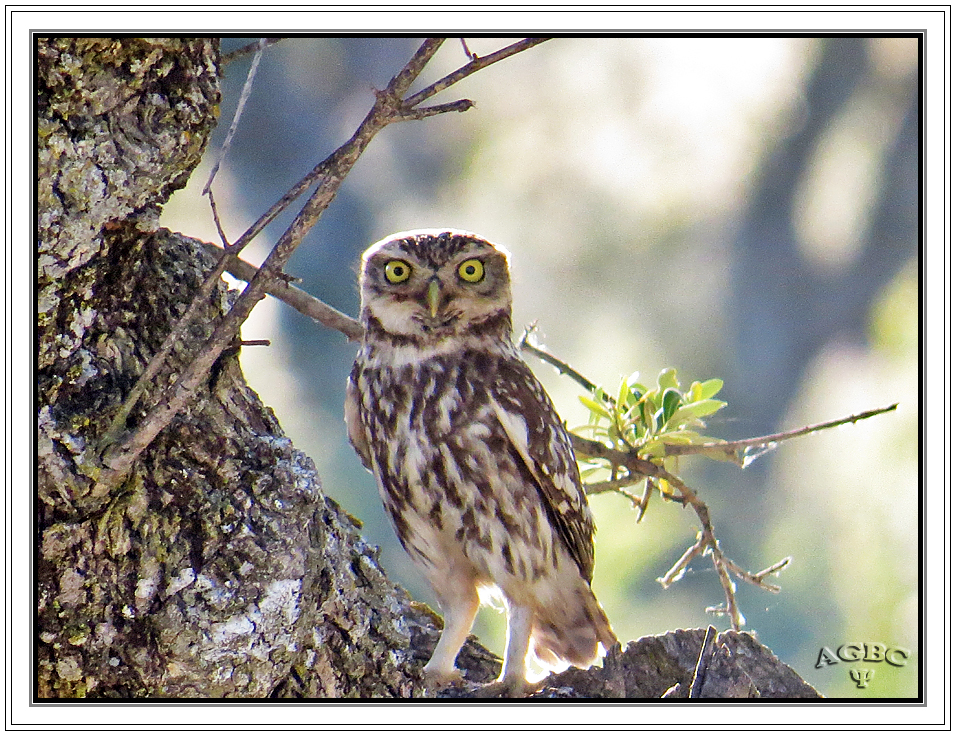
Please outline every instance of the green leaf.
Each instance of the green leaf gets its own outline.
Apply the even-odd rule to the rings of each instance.
[[[677,430],[687,426],[704,426],[700,418],[713,413],[722,407],[718,406],[714,407],[710,406],[710,402],[717,404],[723,403],[713,400],[704,400],[706,401],[697,402],[680,407],[671,417],[665,426],[665,430]]]
[[[679,408],[668,420],[665,426],[665,430],[670,431],[675,431],[683,428],[688,425],[699,426],[702,424],[693,411],[684,406]]]
[[[674,445],[687,445],[700,444],[699,440],[700,435],[692,430],[679,429],[665,432],[659,435],[658,439],[662,440],[665,444]]]
[[[668,421],[674,414],[680,406],[683,398],[679,391],[675,388],[667,388],[664,392],[662,398],[662,423],[666,425]]]
[[[581,395],[579,398],[583,405],[588,408],[591,412],[608,420],[610,420],[611,416],[607,409],[600,403],[589,397]]]
[[[653,402],[649,400],[645,400],[641,402],[643,423],[648,433],[652,435],[656,433],[657,427],[657,423],[655,419],[656,408]]]
[[[723,381],[719,378],[712,378],[700,384],[701,394],[699,398],[695,397],[695,401],[710,399],[720,391],[723,386]]]
[[[638,449],[640,455],[651,459],[663,457],[664,449],[664,443],[660,438],[655,438],[642,445]]]
[[[589,423],[587,424],[579,425],[570,430],[573,433],[577,434],[590,433],[595,436],[607,436],[607,430],[605,426],[593,423]]]
[[[628,407],[634,404],[637,399],[631,390],[626,380],[622,380],[619,390],[617,402],[617,407],[619,411],[624,411]]]
[[[596,466],[584,467],[579,467],[580,475],[583,480],[591,478],[597,473],[601,472],[607,474],[608,472],[606,467]]]
[[[658,386],[662,391],[668,388],[679,389],[679,383],[676,377],[676,369],[672,368],[666,368],[661,371],[658,377]]]
[[[714,399],[706,399],[683,405],[682,409],[690,410],[693,415],[699,418],[711,415],[727,405],[726,402]]]

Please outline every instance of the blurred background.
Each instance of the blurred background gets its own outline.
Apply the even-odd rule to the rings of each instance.
[[[920,515],[919,450],[919,49],[917,39],[688,37],[555,39],[479,72],[431,102],[470,97],[477,105],[470,112],[393,125],[377,136],[287,269],[307,291],[350,315],[358,315],[356,265],[365,247],[392,232],[422,227],[456,227],[474,231],[512,250],[516,331],[537,320],[539,341],[594,381],[611,387],[636,370],[651,385],[662,368],[675,367],[683,383],[720,376],[727,406],[710,421],[706,433],[734,440],[820,422],[899,402],[895,412],[784,444],[745,469],[701,459],[683,459],[679,471],[708,504],[724,553],[753,572],[791,555],[777,596],[738,582],[740,608],[761,641],[829,697],[916,697],[918,684]],[[213,188],[226,231],[232,240],[353,132],[380,90],[411,56],[420,38],[296,38],[266,49],[242,122]],[[317,463],[326,493],[364,522],[364,536],[381,548],[384,568],[419,600],[434,601],[394,538],[372,480],[347,444],[342,417],[345,381],[357,348],[275,300],[261,301],[242,331],[245,339],[269,338],[272,346],[245,348],[241,363],[251,385],[274,410],[287,434]],[[728,624],[704,610],[724,599],[710,560],[695,559],[684,578],[665,591],[657,581],[696,538],[696,515],[657,497],[639,525],[627,499],[611,495],[591,497],[597,520],[595,589],[622,641],[671,629]],[[233,114],[252,56],[248,54],[224,68],[222,122],[202,167],[163,212],[164,226],[218,244],[208,205],[199,194]],[[858,689],[847,672],[859,663],[816,667],[821,649],[854,642],[880,642],[912,651],[906,667],[877,664],[868,688]],[[578,386],[530,358],[569,427],[587,421]],[[420,88],[466,63],[462,44],[450,38],[426,70]],[[502,652],[505,617],[483,609],[476,632],[488,647]],[[291,219],[290,211],[244,251],[243,257],[257,264]],[[468,38],[471,51],[486,54],[516,39]],[[224,52],[252,39],[225,39]]]

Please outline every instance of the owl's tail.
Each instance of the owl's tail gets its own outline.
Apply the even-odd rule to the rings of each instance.
[[[534,656],[544,664],[553,668],[564,662],[580,667],[587,667],[597,657],[599,643],[608,651],[618,642],[606,615],[587,582],[581,579],[579,585],[556,605],[536,609],[530,642]]]

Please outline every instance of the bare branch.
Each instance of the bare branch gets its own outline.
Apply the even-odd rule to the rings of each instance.
[[[299,244],[333,199],[346,175],[376,134],[397,118],[397,102],[441,44],[441,39],[427,39],[405,67],[393,78],[384,92],[377,95],[372,108],[353,136],[324,162],[325,175],[316,190],[276,244],[252,280],[174,385],[164,392],[134,431],[112,442],[103,456],[104,467],[92,495],[104,494],[126,475],[135,459],[182,408],[194,394],[223,350],[230,345],[239,329],[255,305],[265,295],[267,287],[279,280],[283,267]],[[224,269],[224,256],[216,270]],[[115,421],[111,429],[121,429]]]
[[[548,38],[526,38],[495,52],[483,57],[472,56],[472,60],[457,70],[408,98],[404,103],[409,107],[414,107],[465,78],[484,68],[548,40]]]
[[[100,442],[104,465],[92,494],[103,495],[127,474],[133,462],[194,394],[221,355],[234,341],[240,327],[258,301],[279,284],[291,289],[283,280],[283,267],[299,244],[334,198],[343,180],[375,135],[391,123],[411,119],[419,119],[446,112],[467,109],[469,101],[460,101],[417,111],[411,109],[440,89],[405,100],[403,96],[444,41],[440,37],[425,40],[407,64],[376,97],[373,106],[352,137],[319,165],[264,215],[224,253],[169,338],[155,356]],[[124,434],[129,413],[172,350],[174,334],[192,322],[199,304],[208,297],[224,271],[227,257],[236,254],[288,205],[317,181],[318,186],[257,271],[231,309],[221,320],[174,385],[163,392],[135,430]],[[444,83],[441,90],[476,71],[535,44],[521,43],[469,63],[469,70]],[[325,314],[325,318],[336,324],[335,328],[354,336],[354,329],[346,316]]]
[[[569,365],[543,348],[533,343],[530,338],[536,328],[536,323],[526,327],[518,343],[518,347],[554,367],[559,373],[566,375],[592,393],[596,392],[599,387]]]
[[[801,428],[763,436],[733,441],[708,442],[696,445],[675,445],[665,444],[665,455],[674,456],[705,453],[716,451],[724,451],[734,455],[739,450],[747,450],[763,448],[771,449],[780,442],[797,437],[811,434],[823,430],[855,422],[895,410],[899,405],[895,403],[886,407],[866,411],[843,418],[806,426]]]
[[[129,415],[166,361],[176,345],[185,343],[183,339],[201,307],[207,303],[225,270],[226,254],[223,253],[216,265],[208,275],[184,313],[178,320],[157,352],[152,356],[143,372],[130,391],[123,404],[117,411],[110,425],[98,442],[98,450],[102,452],[115,445],[125,433]],[[220,229],[220,234],[225,237]]]
[[[325,327],[341,332],[350,340],[355,341],[362,339],[364,330],[360,322],[342,313],[303,290],[290,285],[283,280],[278,280],[268,285],[267,293],[284,302],[302,314],[315,320]],[[226,262],[226,270],[237,279],[248,282],[252,281],[258,270],[255,266],[233,255],[228,255]],[[218,256],[222,254],[222,249],[212,244],[206,243],[206,250]]]
[[[173,327],[158,351],[152,356],[143,372],[114,416],[109,427],[99,441],[100,452],[114,445],[126,430],[129,415],[170,355],[175,345],[184,343],[184,338],[200,307],[207,302],[225,270],[225,253],[220,255],[215,268],[208,275],[186,310]],[[236,129],[246,101],[251,91],[251,87],[266,39],[260,39],[255,45],[256,53],[245,82],[230,129],[218,155],[217,160],[203,189],[203,194],[208,194],[215,224],[226,251],[238,253],[251,238],[230,247],[221,223],[212,190],[211,185]]]
[[[582,438],[572,434],[571,439],[575,452],[590,457],[599,457],[609,461],[617,467],[624,467],[632,474],[658,478],[677,490],[680,495],[674,497],[681,503],[692,507],[701,524],[698,540],[684,554],[660,581],[665,587],[677,580],[690,560],[699,555],[710,554],[725,594],[725,605],[718,610],[727,613],[734,629],[739,630],[745,623],[737,605],[734,585],[730,577],[728,563],[733,564],[722,552],[711,521],[708,507],[691,488],[680,479],[656,464],[633,453],[626,453],[606,446],[599,442]],[[765,583],[760,586],[769,589]]]
[[[843,418],[820,423],[769,435],[733,441],[720,441],[695,444],[664,444],[665,457],[699,454],[711,454],[720,453],[735,461],[743,467],[762,453],[753,451],[769,451],[783,441],[858,421],[895,410],[899,405],[895,403],[889,406],[866,411]],[[573,368],[567,363],[533,342],[530,338],[537,326],[533,324],[525,328],[519,341],[518,347],[554,367],[562,374],[567,376],[592,393],[600,392],[601,399],[609,400],[607,394],[596,384]],[[744,451],[743,457],[738,454],[740,450]]]
[[[706,609],[710,612],[727,615],[734,630],[739,631],[745,623],[745,619],[739,609],[736,599],[736,588],[729,575],[726,560],[716,543],[710,549],[714,559],[714,565],[725,596],[725,604],[721,606],[716,606]]]
[[[585,484],[585,491],[587,495],[594,495],[609,492],[617,492],[625,488],[639,483],[646,479],[644,476],[629,473],[622,477],[605,481]]]
[[[773,593],[779,593],[781,589],[779,586],[764,582],[764,578],[771,574],[777,574],[783,570],[793,560],[789,556],[758,573],[751,573],[741,568],[731,560],[725,558],[728,570],[742,580]]]
[[[460,40],[464,51],[466,55],[469,59],[474,60],[478,58],[478,55],[470,51],[465,38],[461,38]]]
[[[674,564],[671,569],[667,571],[664,576],[658,578],[658,581],[664,589],[681,579],[690,561],[704,552],[706,546],[703,542],[700,533],[698,537],[694,544],[689,547]]]
[[[267,39],[261,38],[255,46],[255,53],[246,77],[232,121],[201,194],[208,193],[223,160],[230,146],[236,131],[246,103],[252,91],[252,86]]]
[[[627,468],[630,472],[644,476],[660,478],[681,482],[669,473],[664,469],[651,461],[641,457],[634,453],[628,453],[609,447],[598,441],[584,438],[571,432],[570,436],[575,453],[585,457],[600,458],[608,461],[614,466]]]
[[[266,42],[260,47],[263,48],[279,43],[284,38],[276,37],[269,37],[253,42],[222,56],[220,64],[224,66],[243,56],[254,52],[259,48],[263,41]]]
[[[224,249],[228,252],[232,251],[219,216],[218,210],[212,190],[211,189],[207,191],[209,199],[211,211],[212,211],[214,223],[218,233]]]
[[[401,110],[401,120],[419,120],[449,112],[464,112],[472,108],[475,103],[467,99],[462,99],[456,101],[425,107],[406,109]]]

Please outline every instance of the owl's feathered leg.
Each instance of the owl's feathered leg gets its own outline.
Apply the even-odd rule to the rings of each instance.
[[[471,629],[479,607],[479,598],[475,588],[472,585],[469,589],[460,591],[457,597],[443,597],[440,601],[444,619],[444,626],[437,646],[424,670],[426,677],[433,682],[438,683],[460,679],[460,673],[455,667],[455,660]]]
[[[531,633],[534,620],[534,611],[529,607],[515,604],[509,601],[508,608],[508,628],[504,664],[498,682],[504,684],[511,695],[521,695],[528,689],[528,683],[526,677],[526,661],[529,649]]]

